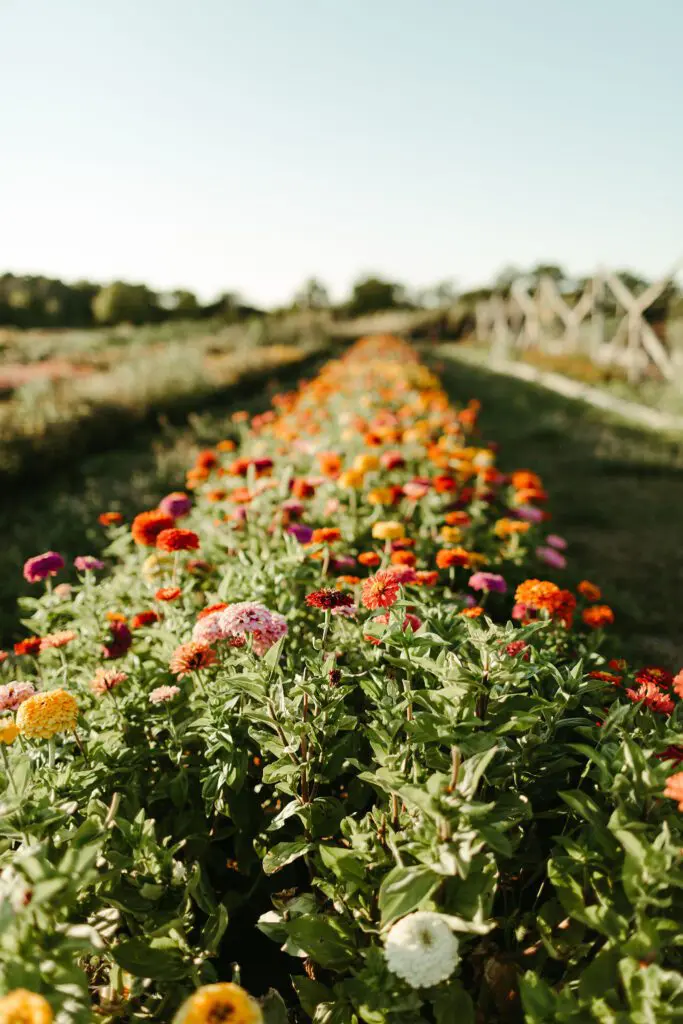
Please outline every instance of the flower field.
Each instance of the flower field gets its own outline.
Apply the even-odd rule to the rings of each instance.
[[[613,612],[589,573],[573,592],[561,586],[565,543],[550,525],[543,482],[515,452],[520,468],[508,475],[496,468],[496,447],[478,433],[478,402],[454,409],[436,378],[398,338],[381,336],[363,340],[261,415],[234,414],[219,445],[199,453],[182,490],[128,521],[101,509],[102,551],[81,554],[69,568],[58,551],[30,554],[23,571],[36,596],[24,600],[25,636],[0,657],[1,838],[0,843],[0,1022],[174,1021],[178,1024],[450,1024],[454,1022],[655,1022],[683,1020],[683,957],[679,935],[683,906],[683,670],[627,663],[620,655]]]

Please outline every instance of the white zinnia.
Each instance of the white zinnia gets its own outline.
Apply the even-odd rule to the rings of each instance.
[[[450,977],[459,960],[458,941],[442,914],[426,911],[417,911],[401,919],[390,928],[385,941],[385,956],[389,969],[415,989],[435,985]]]

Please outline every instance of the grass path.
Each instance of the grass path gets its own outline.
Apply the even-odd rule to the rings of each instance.
[[[645,662],[658,663],[676,670],[683,666],[683,440],[624,425],[607,413],[530,384],[459,362],[438,351],[434,358],[449,393],[456,402],[476,397],[482,401],[481,428],[485,438],[499,443],[501,469],[529,468],[541,473],[549,493],[554,529],[569,540],[569,565],[561,578],[572,584],[585,577],[599,583],[617,616],[616,628],[626,653]],[[560,574],[547,574],[559,582]]]

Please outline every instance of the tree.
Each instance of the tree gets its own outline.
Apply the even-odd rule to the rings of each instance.
[[[305,283],[301,289],[296,293],[293,304],[295,309],[308,310],[317,310],[329,308],[330,304],[329,294],[324,284],[314,277],[310,277]]]
[[[101,288],[93,300],[92,306],[94,318],[98,323],[111,325],[122,323],[142,324],[160,318],[160,311],[155,293],[144,285],[135,285],[117,281]]]
[[[362,278],[355,283],[353,287],[351,297],[346,306],[346,314],[351,317],[357,317],[394,308],[409,306],[404,287],[397,283],[384,280],[371,275]]]
[[[172,311],[173,315],[179,318],[191,318],[197,316],[199,309],[199,304],[194,293],[188,290],[178,289],[172,292]]]

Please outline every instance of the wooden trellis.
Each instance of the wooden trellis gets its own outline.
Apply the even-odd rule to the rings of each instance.
[[[588,281],[581,295],[572,305],[566,301],[555,280],[547,275],[540,278],[534,291],[529,290],[528,281],[521,278],[512,283],[507,296],[497,292],[476,305],[476,336],[479,341],[490,344],[495,358],[513,357],[516,351],[533,348],[549,352],[567,354],[581,351],[597,364],[624,366],[631,381],[637,381],[654,367],[667,380],[674,380],[676,369],[671,355],[645,318],[646,311],[665,290],[677,272],[678,266],[638,296],[634,295],[614,273],[602,268]],[[611,317],[612,329],[608,328],[604,302],[610,295],[616,308],[616,317]]]

